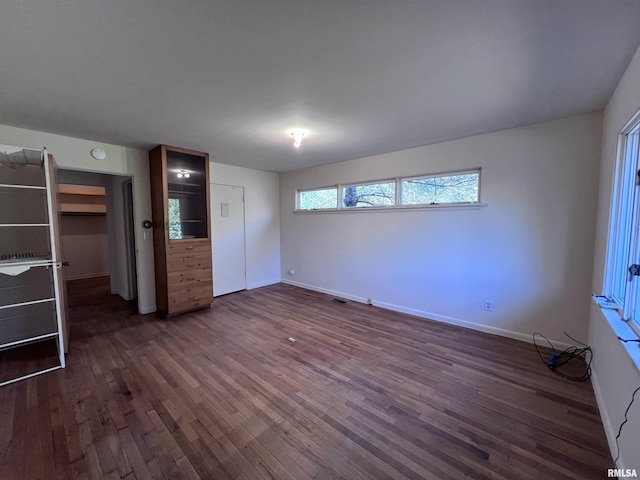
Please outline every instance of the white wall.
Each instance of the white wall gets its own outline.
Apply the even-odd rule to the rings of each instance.
[[[373,304],[529,341],[536,330],[555,340],[567,342],[564,331],[579,339],[586,339],[591,279],[597,181],[602,116],[596,113],[361,159],[281,174],[281,244],[283,281],[361,301],[372,298]],[[489,206],[475,209],[439,209],[403,211],[293,214],[296,189],[480,167],[482,167],[481,200]],[[483,299],[494,300],[494,312],[483,311]],[[288,267],[295,267],[295,277],[287,274]]]
[[[70,264],[64,271],[66,280],[73,280],[90,278],[100,276],[109,275],[108,237],[106,215],[64,215],[61,219],[60,226],[61,234],[62,260]]]
[[[610,324],[600,310],[592,306],[590,314],[589,343],[594,351],[593,372],[593,384],[612,452],[616,456],[615,436],[624,418],[624,412],[631,399],[631,395],[634,389],[640,386],[640,373],[614,332],[612,325],[622,333],[626,327],[621,322]],[[607,238],[616,155],[618,133],[640,108],[640,48],[636,53],[605,110],[603,124],[603,138],[600,175],[596,241],[594,260],[593,291],[598,293],[602,292],[604,277]],[[628,415],[629,422],[624,426],[620,439],[621,455],[618,464],[621,468],[640,468],[640,394],[636,394],[636,400]]]
[[[210,183],[240,186],[244,187],[245,197],[245,217],[247,288],[249,289],[280,282],[280,229],[279,206],[279,178],[278,174],[210,162]]]

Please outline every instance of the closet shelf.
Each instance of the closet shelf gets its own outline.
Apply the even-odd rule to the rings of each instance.
[[[106,194],[105,187],[98,186],[67,184],[59,184],[58,188],[60,207],[61,213],[65,215],[106,215]]]

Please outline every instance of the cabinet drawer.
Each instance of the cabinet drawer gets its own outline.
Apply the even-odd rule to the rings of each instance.
[[[183,247],[178,249],[169,249],[167,256],[167,268],[168,272],[174,272],[188,270],[207,268],[211,269],[211,247],[208,245],[193,245],[192,248],[187,248]]]
[[[181,272],[185,272],[195,270],[209,270],[210,273],[212,269],[211,261],[211,257],[207,257],[205,258],[202,257],[198,258],[185,258],[184,260],[180,261],[171,262],[167,264],[167,273],[169,274]]]
[[[211,252],[211,243],[209,242],[180,241],[171,243],[167,246],[167,254],[170,259],[172,255],[192,254],[196,252]]]
[[[190,269],[171,271],[168,274],[168,285],[173,290],[177,290],[181,288],[191,288],[197,286],[205,286],[212,287],[212,272],[211,268],[201,268],[199,269]]]
[[[212,290],[212,286],[197,286],[197,287],[177,289],[170,289],[168,307],[170,313],[177,313],[177,312],[189,310],[208,305],[213,301]]]

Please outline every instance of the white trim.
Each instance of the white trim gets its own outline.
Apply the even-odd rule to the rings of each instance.
[[[609,448],[612,459],[617,455],[616,448],[615,437],[617,433],[611,419],[608,411],[605,407],[605,396],[599,384],[595,368],[592,368],[591,377],[591,382],[596,400]],[[620,456],[619,463],[625,465]]]
[[[342,292],[327,289],[306,284],[303,283],[282,278],[280,281],[283,283],[318,292],[354,301],[361,303],[368,303],[368,298],[356,296]]]
[[[444,323],[517,340],[532,344],[533,340],[532,334],[518,332],[447,316],[408,307],[382,302],[364,297],[357,296],[342,292],[327,289],[289,280],[284,278],[280,281],[283,283],[358,302],[372,305],[376,307],[407,314]],[[571,345],[565,342],[554,339],[550,339],[556,348],[561,349],[569,348]]]
[[[86,279],[97,278],[106,276],[110,276],[109,272],[104,272],[100,273],[93,273],[78,275],[69,276],[71,275],[65,275],[65,278],[67,281],[72,280],[77,280]]]
[[[278,279],[274,279],[267,281],[251,283],[246,285],[246,289],[249,290],[262,287],[280,283],[281,281],[279,278]]]

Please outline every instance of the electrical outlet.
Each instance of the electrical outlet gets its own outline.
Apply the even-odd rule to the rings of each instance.
[[[290,276],[294,276],[295,274],[295,269],[292,267],[288,269],[288,273]]]
[[[484,300],[484,310],[490,312],[492,312],[494,307],[494,303],[493,300]]]

